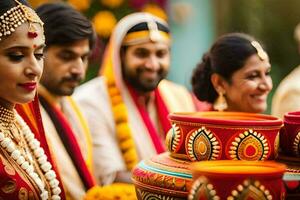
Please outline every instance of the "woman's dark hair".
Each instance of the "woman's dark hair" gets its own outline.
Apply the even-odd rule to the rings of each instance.
[[[14,7],[18,5],[16,1],[14,0],[1,0],[0,3],[0,16],[4,14],[5,12]],[[18,0],[20,3],[29,7],[30,7],[28,3],[26,2],[28,1],[22,0]]]
[[[39,16],[44,23],[44,30],[46,41],[46,46],[57,45],[66,45],[71,44],[76,41],[84,39],[89,39],[89,45],[91,49],[93,48],[96,36],[91,23],[85,16],[65,3],[47,3],[37,7],[36,11]]]
[[[211,81],[211,76],[214,72],[218,74],[230,83],[233,73],[242,68],[248,58],[252,55],[257,53],[256,49],[250,44],[255,39],[248,35],[243,33],[231,33],[220,37],[216,41],[211,48],[207,53],[203,55],[202,60],[196,67],[194,70],[191,81],[194,93],[199,100],[206,101],[212,103],[214,102],[218,95],[217,91],[214,88]]]

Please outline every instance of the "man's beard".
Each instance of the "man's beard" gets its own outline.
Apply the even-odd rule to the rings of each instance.
[[[130,84],[130,86],[134,88],[138,91],[142,93],[145,93],[150,92],[156,89],[161,80],[165,78],[167,74],[167,71],[162,68],[160,68],[160,70],[156,72],[156,78],[154,79],[147,79],[142,77],[142,73],[148,69],[140,68],[138,68],[133,71],[127,70],[126,71],[125,66],[122,71],[123,77],[126,82]]]
[[[54,85],[50,88],[45,87],[52,93],[58,96],[69,96],[73,94],[75,89],[80,83],[82,81],[82,77],[78,75],[74,74],[72,75],[67,77],[63,77],[58,84]],[[78,84],[76,86],[72,87],[64,85],[71,81],[74,82],[78,82]]]

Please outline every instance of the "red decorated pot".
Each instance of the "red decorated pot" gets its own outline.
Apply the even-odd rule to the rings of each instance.
[[[188,198],[190,200],[232,200],[275,200],[284,199],[285,195],[282,178],[285,169],[285,165],[280,164],[268,161],[263,162],[255,161],[245,161],[223,160],[221,161],[203,161],[192,164],[193,174],[193,180],[194,180],[190,194]]]
[[[166,144],[169,152],[152,157],[151,159],[140,162],[132,171],[132,179],[136,189],[137,196],[139,200],[158,200],[162,199],[169,200],[186,200],[192,184],[192,171],[190,165],[192,161],[205,160],[231,159],[250,160],[262,160],[273,159],[277,156],[278,146],[279,130],[282,125],[282,120],[268,115],[225,112],[202,112],[200,113],[177,113],[168,115],[172,126],[166,137]]]
[[[297,112],[290,112],[285,114],[284,117],[284,129],[282,129],[280,138],[280,142],[281,148],[284,154],[294,156],[300,157],[300,113],[299,111]]]
[[[168,149],[171,153],[171,156],[187,159],[192,161],[213,160],[250,160],[254,161],[259,160],[271,160],[275,159],[278,153],[279,141],[279,131],[282,126],[282,121],[278,118],[269,115],[235,112],[199,112],[197,113],[174,113],[169,115],[169,118],[172,124],[172,128],[167,135],[166,142]]]

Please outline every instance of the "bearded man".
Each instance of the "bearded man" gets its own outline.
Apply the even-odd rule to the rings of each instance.
[[[167,132],[171,126],[166,116],[171,112],[180,111],[188,112],[196,110],[189,92],[183,87],[169,81],[165,79],[170,67],[170,47],[171,41],[169,29],[167,23],[158,18],[146,13],[135,13],[125,17],[116,25],[107,47],[101,69],[101,76],[94,79],[82,85],[75,92],[75,97],[83,111],[92,134],[93,146],[95,176],[99,183],[106,185],[115,182],[131,182],[131,178],[130,170],[142,159],[149,158],[154,155],[165,151],[164,141]]]
[[[42,76],[38,90],[41,107],[41,112],[45,129],[47,140],[54,156],[66,193],[67,199],[79,200],[83,198],[87,190],[95,185],[95,181],[92,173],[92,148],[90,132],[87,127],[87,123],[84,119],[74,100],[70,96],[85,76],[88,65],[88,57],[91,51],[94,41],[94,31],[91,22],[84,16],[73,8],[63,3],[46,3],[37,8],[36,11],[44,23],[44,27],[46,42],[46,46],[44,54],[44,72]]]

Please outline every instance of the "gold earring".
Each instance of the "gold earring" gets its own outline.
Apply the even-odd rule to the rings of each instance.
[[[214,110],[221,111],[223,111],[228,108],[228,106],[223,92],[218,92],[219,95],[215,101],[213,105]]]

